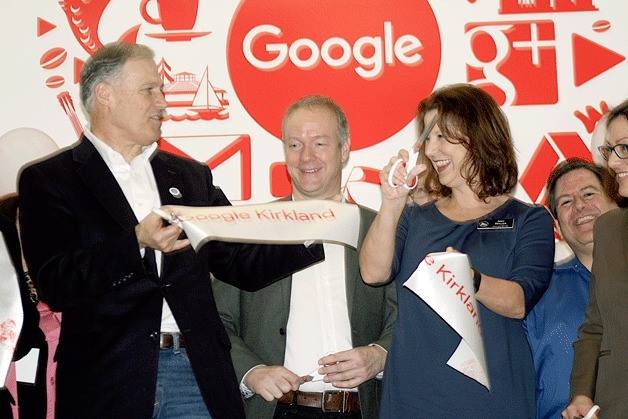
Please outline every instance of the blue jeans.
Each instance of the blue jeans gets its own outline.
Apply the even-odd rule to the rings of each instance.
[[[155,405],[153,415],[153,419],[212,419],[201,395],[188,358],[185,348],[176,349],[160,349]]]

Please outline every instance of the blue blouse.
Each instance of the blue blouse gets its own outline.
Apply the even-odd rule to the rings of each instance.
[[[560,419],[562,410],[568,405],[570,395],[570,386],[569,382],[574,356],[573,342],[578,338],[578,329],[584,320],[589,296],[589,286],[591,275],[587,268],[582,265],[577,258],[573,258],[555,267],[552,279],[547,291],[525,320],[524,325],[531,348],[536,374],[537,419]]]
[[[468,255],[473,266],[484,274],[513,281],[521,285],[525,298],[526,313],[533,308],[547,287],[552,271],[554,251],[552,218],[543,207],[531,206],[515,199],[510,200],[480,219],[457,223],[444,216],[433,203],[407,208],[402,215],[397,232],[396,248],[392,271],[398,294],[398,316],[386,365],[380,417],[384,419],[457,418],[531,418],[535,416],[534,399],[534,367],[521,320],[506,318],[478,304],[482,327],[491,391],[445,364],[460,343],[460,336],[425,303],[403,285],[428,253],[444,251],[449,245]]]

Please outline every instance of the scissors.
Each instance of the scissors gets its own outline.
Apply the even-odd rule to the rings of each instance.
[[[170,224],[174,224],[181,228],[182,228],[181,219],[179,219],[177,215],[174,212],[169,214],[159,208],[154,208],[150,211],[158,215],[170,223]]]
[[[403,159],[397,159],[393,164],[388,175],[388,183],[390,187],[395,188],[401,185],[395,185],[393,177],[396,170],[399,165],[403,163]],[[423,142],[429,135],[436,123],[437,118],[435,116],[427,126],[422,133],[417,141],[418,144],[422,144]],[[415,151],[414,145],[409,152],[409,156],[408,163],[412,164],[414,168],[418,163],[420,155],[420,151]],[[418,182],[418,177],[416,177],[412,185],[408,185],[407,183],[402,184],[402,186],[408,190],[412,190],[417,186]]]

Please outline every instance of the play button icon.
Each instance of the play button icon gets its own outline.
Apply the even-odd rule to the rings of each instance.
[[[572,40],[573,56],[574,82],[575,86],[578,87],[625,60],[624,56],[603,46],[577,34],[573,34]]]

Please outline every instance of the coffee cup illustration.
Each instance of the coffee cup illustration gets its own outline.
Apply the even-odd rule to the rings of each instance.
[[[143,18],[149,23],[161,25],[166,31],[181,30],[191,30],[194,26],[196,21],[198,9],[198,0],[142,0],[140,4],[140,12]],[[150,15],[147,9],[148,5],[152,1],[156,1],[159,17],[154,17]]]

